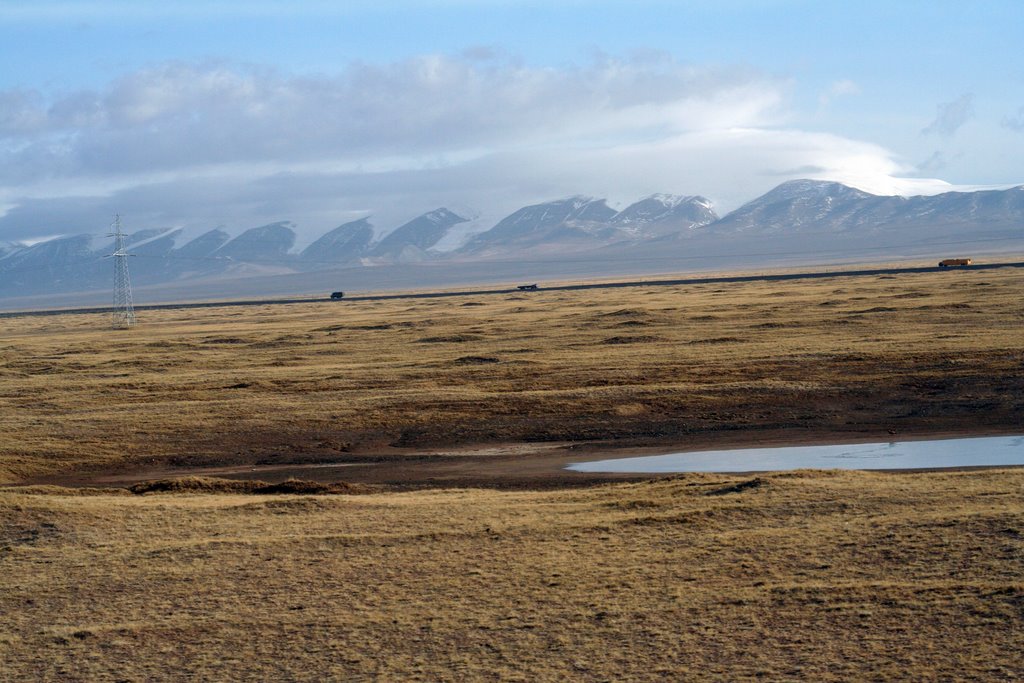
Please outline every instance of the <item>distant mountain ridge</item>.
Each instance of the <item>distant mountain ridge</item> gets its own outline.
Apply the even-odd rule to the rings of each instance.
[[[453,226],[468,220],[442,207],[422,215],[400,226],[381,239],[369,252],[373,256],[393,259],[398,261],[421,260],[427,257],[427,251],[439,242]]]
[[[345,263],[356,262],[367,253],[374,237],[374,229],[368,218],[363,218],[356,221],[346,223],[326,233],[307,247],[300,255],[303,259]]]
[[[575,196],[522,207],[483,231],[476,232],[453,249],[436,247],[443,242],[451,246],[467,218],[441,207],[417,217],[375,239],[375,229],[369,217],[345,223],[319,237],[299,253],[293,251],[297,236],[291,222],[281,221],[249,229],[234,237],[218,228],[180,244],[180,229],[144,229],[131,234],[127,241],[133,282],[142,285],[308,272],[343,267],[364,267],[406,263],[470,263],[524,258],[557,263],[558,259],[668,259],[719,250],[736,252],[736,245],[757,242],[766,253],[813,249],[838,252],[864,245],[937,241],[948,238],[1024,239],[1024,187],[912,197],[876,196],[836,182],[809,180],[788,181],[720,218],[709,200],[696,195],[657,194],[642,198],[618,212],[600,198]],[[111,285],[110,242],[77,234],[25,246],[0,244],[0,297],[64,291],[103,290]]]
[[[631,205],[614,216],[611,222],[617,228],[638,238],[651,238],[692,230],[715,222],[718,218],[710,201],[700,196],[686,196],[662,194],[654,194]]]
[[[642,199],[618,212],[608,207],[605,200],[579,196],[525,207],[508,216],[489,230],[476,235],[457,252],[464,254],[494,256],[520,251],[569,251],[598,248],[621,242],[629,242],[689,231],[712,223],[718,218],[708,200],[698,196],[656,194]]]
[[[947,226],[984,227],[1024,225],[1024,186],[1003,190],[987,190],[972,192],[953,192],[930,196],[901,197],[873,195],[835,182],[804,180],[795,180],[784,183],[758,198],[738,208],[711,226],[713,232],[726,233],[733,232],[766,234],[825,233],[875,233],[887,230]]]
[[[569,243],[583,241],[602,240],[614,230],[607,224],[616,213],[606,205],[605,200],[578,196],[561,200],[524,207],[498,222],[493,228],[475,236],[458,251],[473,254],[491,254],[530,248],[540,244]]]

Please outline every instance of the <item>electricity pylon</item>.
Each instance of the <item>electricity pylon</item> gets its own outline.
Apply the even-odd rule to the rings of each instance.
[[[136,324],[127,259],[130,255],[125,252],[124,239],[126,235],[122,232],[120,216],[116,213],[113,225],[113,232],[107,235],[114,238],[114,253],[107,256],[114,258],[115,268],[115,278],[113,300],[112,324],[115,329],[124,329],[132,327]]]

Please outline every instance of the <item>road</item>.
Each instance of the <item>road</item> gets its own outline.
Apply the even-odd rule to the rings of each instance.
[[[976,271],[1024,267],[1024,262],[978,264],[944,268],[936,266],[924,267],[883,268],[838,271],[822,271],[734,276],[700,277],[654,280],[646,280],[543,286],[531,291],[565,291],[638,287],[691,285],[824,279],[842,277],[860,277],[969,270]],[[439,298],[465,296],[505,295],[513,293],[524,293],[516,288],[487,289],[395,294],[375,294],[346,297],[340,300],[333,300],[328,297],[310,298],[263,299],[182,303],[146,304],[134,306],[136,311],[142,311],[243,306],[303,304],[336,301],[340,304],[347,302]],[[89,307],[91,308],[58,309],[0,312],[0,318],[73,314],[107,313],[111,311],[111,307]]]

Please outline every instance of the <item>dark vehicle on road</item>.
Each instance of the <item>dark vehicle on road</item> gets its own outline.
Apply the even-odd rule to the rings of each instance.
[[[538,290],[538,284],[530,284],[528,285],[520,285],[516,288],[519,290],[524,291]]]
[[[331,293],[330,298],[334,300],[341,299],[344,297],[344,292],[340,291],[336,291]]]
[[[958,258],[956,259],[946,259],[939,262],[938,265],[940,267],[963,266],[972,265],[972,259],[968,258]]]

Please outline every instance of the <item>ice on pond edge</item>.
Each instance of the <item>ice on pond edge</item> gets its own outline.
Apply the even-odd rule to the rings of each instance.
[[[578,472],[601,473],[652,473],[773,471],[799,469],[866,469],[873,470],[1015,465],[1024,465],[1024,436],[962,438],[920,441],[761,448],[705,451],[591,461],[572,464],[566,468]]]

